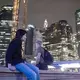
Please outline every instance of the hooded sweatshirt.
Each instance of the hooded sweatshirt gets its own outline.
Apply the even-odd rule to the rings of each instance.
[[[6,67],[8,64],[9,63],[15,66],[15,65],[19,63],[24,62],[24,59],[22,59],[22,51],[21,53],[22,47],[22,43],[21,39],[22,37],[26,32],[25,31],[20,29],[20,30],[17,31],[16,33],[17,33],[15,38],[11,41],[6,52]]]

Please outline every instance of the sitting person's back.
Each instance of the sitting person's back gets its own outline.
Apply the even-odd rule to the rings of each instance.
[[[36,50],[39,51],[37,53],[36,66],[41,70],[48,70],[48,65],[45,63],[44,58],[44,53],[45,55],[44,50],[42,47],[40,47]]]
[[[36,62],[36,66],[41,70],[48,70],[48,65],[50,65],[53,61],[52,57],[48,51],[42,47],[42,40],[41,33],[38,31],[37,33],[39,34],[36,34],[36,55],[37,53]],[[49,56],[49,57],[48,58],[48,56]]]

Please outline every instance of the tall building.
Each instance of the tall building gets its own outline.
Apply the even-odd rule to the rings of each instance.
[[[73,34],[71,26],[68,24],[66,20],[59,20],[61,21],[51,24],[51,26],[46,29],[43,33],[43,46],[49,50],[52,54],[54,58],[55,61],[59,61],[58,60],[60,61],[69,60],[74,60],[78,59],[77,49],[76,48],[75,42],[71,39]]]
[[[0,65],[4,65],[5,61],[5,56],[6,50],[8,46],[9,42],[10,43],[11,38],[11,34],[12,22],[13,24],[12,20],[12,16],[13,6],[11,5],[6,5],[2,6],[2,7],[0,11]]]
[[[21,28],[24,29],[26,28],[27,24],[27,4],[28,0],[14,0],[13,7],[13,20],[14,24],[12,25],[15,27],[12,27],[12,39],[15,35],[16,30]]]
[[[1,7],[0,14],[0,20],[12,20],[12,12],[13,6],[11,5],[5,5]]]
[[[76,27],[77,39],[79,42],[80,40],[80,9],[78,9],[77,11],[76,9],[75,15]]]
[[[11,32],[12,31],[12,35],[11,36],[12,36],[12,39],[15,36],[15,33],[17,29],[26,29],[27,28],[27,4],[28,4],[28,0],[14,0],[14,4],[13,4],[13,22],[14,22]],[[27,36],[28,37],[27,43],[29,43],[27,44],[28,45],[28,47],[25,45],[25,47],[27,47],[27,48],[24,49],[27,49],[27,50],[25,50],[25,53],[27,53],[28,50],[28,53],[30,53],[30,56],[31,56],[31,53],[30,53],[32,50],[29,50],[32,49],[32,45],[31,44],[32,43],[32,40],[31,40],[32,38]],[[30,27],[31,31],[28,31],[28,34],[29,36],[32,34],[33,31],[32,30]],[[24,56],[25,54],[22,54]],[[31,32],[32,31],[32,32]],[[30,39],[30,40],[29,39]]]
[[[25,29],[26,28],[27,20],[27,0],[14,0],[14,1],[13,5],[5,5],[1,7],[0,14],[0,61],[1,65],[4,65],[5,61],[5,53],[9,43],[10,43],[10,40],[14,38],[15,34],[16,31],[18,31],[16,30],[21,28]]]
[[[78,44],[78,54],[80,59],[80,9],[78,9],[77,11],[76,9],[75,15],[76,27],[76,36]]]

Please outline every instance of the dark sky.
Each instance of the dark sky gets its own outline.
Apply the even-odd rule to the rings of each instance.
[[[43,27],[44,20],[47,19],[48,20],[48,24],[51,25],[51,24],[60,20],[67,20],[70,25],[72,26],[73,30],[74,33],[76,29],[75,18],[75,14],[74,14],[77,9],[80,9],[80,0],[28,0],[28,23],[31,24],[32,24],[39,27]],[[13,1],[15,0],[0,0],[0,7],[4,5],[8,5],[13,4]]]
[[[13,4],[13,0],[0,0],[0,9],[1,7],[1,6],[5,5],[9,5]]]

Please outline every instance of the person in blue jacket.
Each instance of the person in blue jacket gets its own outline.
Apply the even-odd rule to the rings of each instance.
[[[39,69],[34,65],[28,62],[25,63],[25,61],[22,57],[21,51],[22,49],[22,42],[23,40],[26,41],[26,34],[27,32],[26,31],[22,29],[18,29],[16,33],[16,34],[15,38],[11,41],[6,52],[6,66],[11,70],[17,70],[25,74],[27,78],[27,80],[40,80],[39,73]]]

